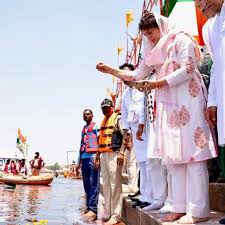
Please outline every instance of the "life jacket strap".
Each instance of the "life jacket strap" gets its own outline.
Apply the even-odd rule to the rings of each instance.
[[[113,146],[110,144],[101,144],[100,143],[99,148],[105,148],[106,147],[111,148]]]

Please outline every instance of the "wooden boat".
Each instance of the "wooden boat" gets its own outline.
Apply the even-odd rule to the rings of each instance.
[[[49,174],[45,174],[47,175],[32,176],[28,176],[30,177],[25,178],[21,176],[7,175],[2,175],[0,178],[0,183],[11,184],[31,185],[47,185],[51,183],[53,179],[53,175]]]

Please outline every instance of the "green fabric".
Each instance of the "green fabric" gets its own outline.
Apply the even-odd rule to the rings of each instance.
[[[17,138],[17,143],[18,145],[21,144],[20,140],[21,139]]]
[[[169,16],[172,11],[174,7],[177,2],[177,0],[166,0],[164,1],[163,10],[163,15],[167,17]]]
[[[225,178],[225,147],[219,147],[219,159],[220,163],[221,175],[220,176]]]
[[[212,63],[213,63],[211,58],[209,54],[207,54],[209,53],[205,54],[203,58],[199,64],[198,63],[199,70],[202,76],[202,77],[207,89],[207,91],[209,86],[210,80],[211,71]]]
[[[193,0],[166,0],[164,1],[163,10],[163,15],[167,17],[170,15],[177,2],[193,2]]]

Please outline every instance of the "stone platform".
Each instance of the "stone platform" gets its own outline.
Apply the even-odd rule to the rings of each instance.
[[[142,209],[138,208],[132,208],[130,200],[128,200],[125,196],[123,200],[122,217],[124,221],[127,225],[174,225],[178,223],[174,222],[162,222],[162,217],[166,214],[159,213],[159,211],[158,210],[154,210],[150,212],[144,212]],[[197,224],[202,225],[214,225],[219,224],[219,220],[225,217],[225,213],[223,213],[215,211],[211,211],[210,217],[209,221],[200,223]]]
[[[209,191],[210,205],[211,209],[216,211],[225,212],[225,183],[210,183],[209,187]],[[123,174],[123,184],[127,184],[128,182],[128,176],[127,174]]]
[[[225,212],[225,183],[212,183],[209,185],[209,189],[210,203],[211,209],[218,211]]]
[[[174,225],[178,223],[174,222],[164,222],[160,219],[166,214],[161,213],[160,214],[158,210],[155,210],[150,212],[146,212],[139,208],[132,208],[132,204],[128,197],[126,196],[129,194],[128,185],[126,185],[127,181],[127,176],[123,176],[123,189],[124,198],[123,199],[122,216],[123,220],[126,224],[127,225]],[[211,183],[209,186],[210,201],[210,205],[212,210],[210,215],[210,219],[206,222],[198,223],[198,225],[215,225],[219,224],[219,220],[223,218],[225,218],[225,184],[219,183]],[[101,186],[101,192],[102,190],[102,184]],[[96,224],[102,224],[100,223],[96,222],[98,223]]]

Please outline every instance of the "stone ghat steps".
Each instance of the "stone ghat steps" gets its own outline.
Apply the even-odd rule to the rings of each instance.
[[[209,187],[209,191],[210,205],[211,209],[218,211],[225,212],[225,183],[210,183]]]
[[[139,208],[132,208],[132,204],[130,200],[129,200],[127,196],[129,193],[128,185],[124,184],[123,185],[123,190],[124,196],[123,200],[122,215],[123,221],[128,225],[174,225],[178,223],[174,222],[162,222],[161,218],[165,215],[156,210],[150,212],[146,212]],[[211,212],[209,221],[200,223],[197,224],[199,225],[214,225],[219,224],[219,220],[223,218],[225,218],[225,184],[221,183],[212,183],[209,185],[210,201],[210,205],[212,210]],[[127,180],[127,176],[123,176],[123,183],[127,183],[126,180]],[[102,192],[102,181],[101,183],[101,194]]]
[[[225,212],[225,183],[210,183],[209,187],[209,191],[210,205],[211,209],[217,211]],[[128,182],[128,176],[127,174],[123,174],[123,184],[127,184]]]
[[[160,219],[166,214],[159,213],[159,212],[160,211],[156,210],[149,212],[144,212],[142,209],[138,208],[132,208],[132,203],[125,196],[123,200],[122,217],[124,221],[127,225],[174,225],[178,223],[174,222],[164,222]],[[219,224],[219,220],[225,217],[225,213],[223,213],[215,211],[211,211],[210,218],[207,222],[197,223],[200,225],[214,225]]]
[[[81,221],[75,223],[72,225],[104,225],[104,221],[103,223],[100,219],[98,220],[97,220],[93,222],[86,223]],[[116,225],[127,225],[123,222],[119,222],[121,223],[117,223]]]

